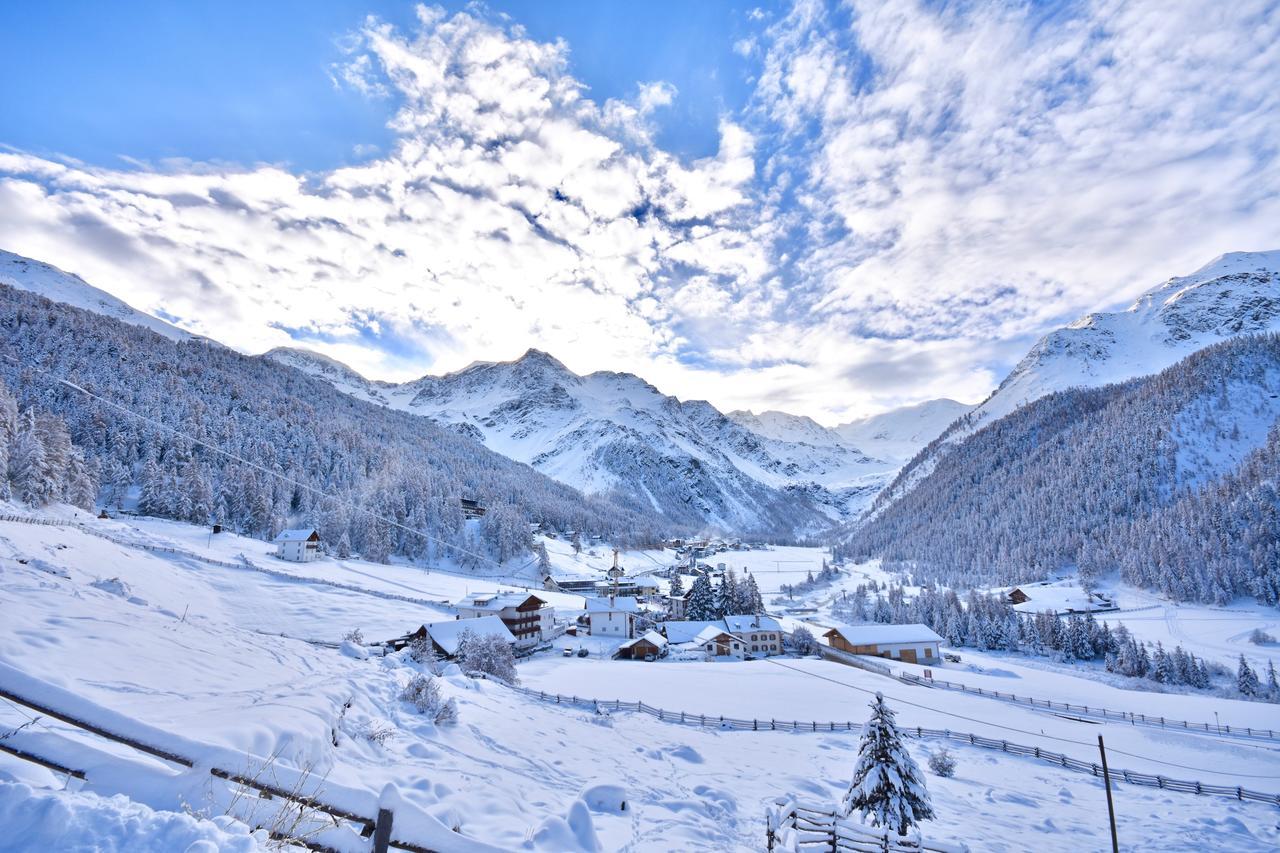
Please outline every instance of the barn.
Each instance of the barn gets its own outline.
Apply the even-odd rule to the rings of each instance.
[[[899,625],[875,624],[853,626],[841,625],[827,631],[822,635],[832,649],[846,653],[893,659],[906,663],[918,663],[935,664],[941,661],[939,648],[944,639],[927,626],[919,623]]]
[[[622,643],[618,648],[616,656],[621,659],[644,660],[656,660],[666,654],[668,642],[666,638],[654,631],[650,631],[639,637]]]

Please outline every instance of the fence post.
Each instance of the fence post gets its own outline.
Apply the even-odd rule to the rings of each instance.
[[[376,819],[373,843],[373,853],[387,853],[390,844],[393,819],[393,813],[388,809],[380,808]]]

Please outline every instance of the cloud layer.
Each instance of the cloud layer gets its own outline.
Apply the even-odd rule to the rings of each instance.
[[[0,246],[68,268],[140,307],[249,352],[285,344],[311,346],[377,378],[405,378],[543,347],[577,370],[634,371],[681,397],[704,397],[724,408],[784,408],[832,421],[935,396],[980,398],[1037,333],[1084,310],[1115,305],[1169,275],[1190,271],[1223,251],[1280,246],[1280,182],[1275,131],[1280,110],[1280,14],[1273,5],[1097,3],[1049,12],[1029,5],[801,2],[742,47],[760,63],[750,110],[721,118],[718,155],[684,163],[653,142],[663,110],[681,95],[663,81],[637,81],[634,98],[595,103],[569,71],[569,45],[533,41],[516,26],[422,8],[415,32],[400,32],[371,18],[351,41],[349,61],[330,71],[336,83],[397,104],[394,151],[355,167],[301,175],[282,167],[171,163],[113,169],[0,152]]]

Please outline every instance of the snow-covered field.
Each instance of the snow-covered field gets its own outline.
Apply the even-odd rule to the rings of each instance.
[[[368,636],[404,630],[446,611],[421,602],[478,591],[486,581],[411,567],[330,561],[294,566],[270,559],[265,544],[163,521],[110,522],[121,536],[145,536],[232,563],[241,551],[255,564],[367,589],[362,593],[311,580],[281,578],[116,544],[73,529],[0,522],[0,662],[136,721],[239,755],[270,755],[293,767],[311,766],[335,788],[378,792],[390,782],[407,802],[459,832],[460,850],[484,842],[505,849],[578,850],[758,850],[764,843],[764,806],[781,794],[829,804],[840,798],[853,764],[857,736],[839,733],[731,732],[680,726],[637,714],[600,715],[532,700],[497,684],[446,675],[444,691],[459,700],[459,724],[436,727],[396,698],[416,668],[397,657],[360,660],[292,637],[330,640],[356,626]],[[866,719],[869,692],[884,691],[903,723],[990,734],[1087,758],[1099,730],[1117,752],[1113,765],[1209,782],[1246,774],[1253,789],[1280,789],[1280,752],[1206,737],[1080,722],[984,699],[916,688],[833,663],[796,659],[738,664],[612,662],[551,654],[521,663],[521,679],[538,689],[629,699],[691,712],[821,720]],[[92,849],[94,826],[103,850],[180,850],[199,838],[206,849],[251,850],[258,843],[225,818],[203,823],[181,814],[185,802],[218,818],[207,775],[176,772],[45,719],[31,737],[70,737],[97,768],[80,794],[54,793],[63,781],[31,765],[0,757],[0,849]],[[960,745],[955,779],[928,778],[938,817],[925,833],[979,850],[1095,850],[1109,842],[1099,781],[1028,759]],[[1272,850],[1280,843],[1275,807],[1119,785],[1116,799],[1123,848],[1150,850]],[[987,661],[987,673],[964,673],[1061,697],[1074,693],[1137,710],[1149,703],[1202,716],[1210,701],[1226,722],[1262,718],[1275,706],[1128,691],[1057,673]],[[782,550],[746,553],[763,579],[769,558],[804,557]],[[620,786],[626,810],[608,808],[597,785]],[[24,721],[16,709],[0,702],[0,726],[11,729]],[[373,726],[394,732],[382,745],[364,736]],[[909,746],[921,761],[934,744],[912,740]],[[134,771],[150,766],[145,785]]]

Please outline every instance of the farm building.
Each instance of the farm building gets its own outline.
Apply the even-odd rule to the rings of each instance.
[[[684,644],[686,649],[695,648],[701,650],[708,660],[731,660],[740,661],[745,659],[745,644],[741,638],[731,634],[713,623],[702,630],[690,643]]]
[[[832,628],[823,634],[831,648],[848,653],[893,659],[908,663],[936,663],[940,661],[939,647],[943,639],[925,624],[892,625],[886,624],[869,624],[856,626],[840,626]]]
[[[408,639],[425,637],[431,640],[437,653],[450,657],[456,656],[463,633],[469,631],[478,636],[494,635],[515,646],[516,639],[498,616],[489,615],[472,618],[463,618],[425,624]]]
[[[1020,612],[1029,613],[1051,611],[1059,615],[1115,610],[1117,606],[1111,593],[1096,591],[1088,592],[1072,583],[1062,583],[1047,582],[1036,584],[1029,584],[1011,589],[1005,595],[1007,602]]]
[[[594,636],[612,636],[630,639],[635,636],[635,622],[639,609],[636,600],[632,598],[585,598],[586,616],[590,634]]]
[[[665,655],[669,643],[666,638],[654,631],[650,631],[639,637],[622,643],[617,649],[617,657],[625,659],[642,660],[654,660]]]
[[[541,598],[526,592],[508,592],[473,596],[460,602],[456,606],[461,617],[498,616],[514,637],[518,648],[531,647],[550,637],[554,624],[554,608]]]
[[[316,530],[308,528],[306,529],[292,529],[281,531],[273,541],[277,547],[276,556],[282,559],[297,562],[309,562],[315,560],[319,555],[320,536]]]

